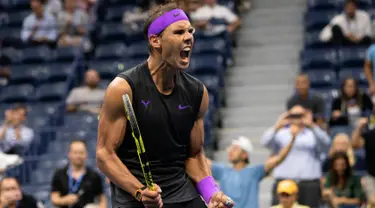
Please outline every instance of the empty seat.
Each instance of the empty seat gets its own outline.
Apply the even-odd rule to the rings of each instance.
[[[16,84],[22,84],[26,83],[35,84],[39,79],[40,71],[38,67],[38,65],[13,65],[11,71],[11,83]]]
[[[91,114],[92,113],[80,112],[76,112],[78,113],[73,113],[65,115],[64,121],[64,125],[69,127],[78,126],[82,127],[82,129],[89,128],[97,128],[98,122],[97,115]]]
[[[339,64],[340,66],[347,67],[362,67],[366,56],[366,48],[360,48],[351,47],[347,48],[344,48],[340,49],[338,54],[339,56],[339,60],[338,58]]]
[[[52,142],[48,145],[47,154],[56,154],[65,155],[67,154],[69,150],[69,146],[70,142],[69,140],[57,140]]]
[[[50,169],[46,168],[45,169],[41,169],[37,168],[39,169],[33,171],[32,175],[32,179],[33,179],[31,182],[36,185],[37,184],[50,184],[52,181],[53,175],[55,171],[54,169]]]
[[[0,95],[0,101],[3,102],[27,102],[32,100],[34,96],[34,88],[32,85],[28,84],[23,84],[21,85],[12,85],[5,87],[2,91]]]
[[[305,48],[325,48],[330,46],[326,44],[328,43],[321,42],[319,38],[320,31],[316,31],[314,32],[306,33],[304,39]]]
[[[301,59],[302,67],[303,69],[312,68],[332,68],[335,66],[336,62],[336,54],[334,50],[328,49],[307,49],[309,50],[305,50],[302,54],[302,61]]]
[[[326,11],[311,11],[307,13],[306,12],[304,24],[305,28],[305,31],[312,31],[317,30],[319,31],[325,27],[337,13],[335,10],[330,10]]]
[[[118,60],[114,61],[92,61],[90,64],[91,68],[93,68],[98,71],[102,79],[112,79],[118,74],[125,70],[130,68],[125,60]]]
[[[38,116],[28,116],[26,122],[27,126],[31,127],[33,129],[39,129],[46,128],[50,126],[50,120],[49,118],[45,116],[40,116],[40,115]]]
[[[36,115],[43,116],[49,116],[58,113],[57,111],[59,111],[62,106],[60,102],[41,102],[37,103],[32,103],[27,105],[28,109],[28,115],[31,116],[33,115],[38,116]]]
[[[203,40],[201,41],[197,40],[193,49],[193,53],[196,54],[214,53],[218,53],[224,55],[225,55],[226,49],[226,43],[224,39],[212,39],[208,40]]]
[[[27,48],[23,49],[21,59],[23,63],[37,63],[49,61],[51,58],[51,51],[48,47],[40,46],[39,47],[35,47]]]
[[[312,89],[313,92],[314,90],[314,92],[319,94],[324,100],[332,100],[334,98],[338,96],[338,91],[335,89],[328,88],[324,89]]]
[[[66,125],[68,126],[60,127],[56,132],[56,141],[69,141],[73,140],[77,138],[84,139],[86,138],[88,134],[88,130],[83,127],[85,126],[79,127],[81,126],[76,126],[73,128],[72,129],[73,125]]]
[[[127,52],[128,50],[127,56],[131,58],[147,58],[149,54],[148,53],[148,42],[146,41],[139,41],[134,43],[129,46]]]
[[[38,168],[43,169],[55,169],[60,168],[64,166],[68,163],[67,159],[62,159],[58,160],[39,160],[38,164]]]
[[[224,71],[223,63],[224,61],[222,56],[216,55],[203,55],[199,56],[194,56],[191,58],[191,62],[190,64],[191,68],[191,72],[195,74],[209,74],[218,75],[223,73]]]
[[[106,42],[106,43],[110,42],[119,41],[124,41],[126,37],[125,27],[123,24],[119,23],[120,24],[114,23],[107,23],[109,24],[104,24],[101,26],[100,39],[102,43]]]
[[[56,50],[56,61],[69,61],[69,62],[73,61],[80,52],[80,48],[78,47],[58,47]]]
[[[340,84],[347,78],[353,78],[360,84],[367,84],[367,80],[365,74],[363,70],[363,68],[344,68],[339,71],[339,78]]]
[[[332,9],[336,9],[338,2],[337,0],[308,0],[307,3],[308,9],[311,10],[321,10]]]
[[[11,9],[16,11],[18,10],[22,10],[29,9],[30,7],[30,1],[28,0],[14,0],[9,2],[11,2],[11,3],[7,5],[9,6],[8,9]]]
[[[122,58],[125,56],[126,52],[126,46],[122,43],[112,43],[114,44],[99,45],[97,49],[96,50],[96,55],[95,53],[96,59],[117,59]]]
[[[36,96],[37,100],[44,101],[57,101],[62,100],[66,96],[68,89],[68,83],[64,82],[56,82],[58,83],[54,83],[48,84],[50,83],[43,84],[38,87],[36,91]]]
[[[320,70],[318,71],[308,71],[307,73],[311,83],[311,87],[315,88],[320,87],[326,88],[329,87],[334,87],[333,85],[336,81],[336,75],[335,71],[331,70]]]
[[[50,64],[41,66],[40,69],[40,70],[43,75],[43,79],[46,81],[53,82],[57,82],[69,80],[71,78],[76,76],[75,71],[76,71],[74,67],[71,63],[53,63],[55,64]]]
[[[22,11],[18,12],[13,12],[9,13],[8,23],[7,25],[11,27],[21,27],[24,19],[32,12],[30,11]]]
[[[206,75],[197,75],[196,78],[198,78],[206,87],[209,93],[215,98],[213,101],[215,106],[218,107],[220,104],[219,94],[221,89],[220,84],[220,80],[218,76]]]
[[[116,21],[121,22],[122,19],[125,11],[130,11],[134,9],[134,7],[130,6],[117,6],[115,7],[111,7],[107,8],[107,12],[105,16],[105,20],[108,21]]]

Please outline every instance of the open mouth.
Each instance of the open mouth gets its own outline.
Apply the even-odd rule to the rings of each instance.
[[[191,48],[189,47],[184,48],[180,53],[180,55],[181,59],[185,62],[188,62],[188,60],[190,56]]]

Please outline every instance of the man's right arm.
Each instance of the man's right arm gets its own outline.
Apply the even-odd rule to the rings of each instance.
[[[134,177],[126,166],[122,162],[116,154],[116,149],[122,144],[125,133],[127,120],[126,121],[125,112],[122,97],[123,94],[128,94],[132,100],[132,93],[131,88],[127,81],[121,78],[116,78],[109,86],[106,93],[100,116],[98,134],[98,139],[96,153],[96,159],[98,168],[114,183],[122,189],[133,195],[136,191],[144,186],[141,182]]]
[[[375,92],[374,93],[375,84],[373,74],[372,67],[373,69],[373,63],[371,59],[373,51],[373,47],[370,47],[368,51],[366,57],[367,55],[366,59],[364,63],[364,72],[367,80],[369,84],[370,89],[370,93],[372,96]]]

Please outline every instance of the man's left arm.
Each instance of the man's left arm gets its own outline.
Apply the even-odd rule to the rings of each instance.
[[[187,173],[197,186],[198,191],[202,196],[205,200],[209,207],[227,207],[224,205],[228,200],[229,198],[220,191],[213,178],[203,150],[204,138],[204,116],[208,110],[209,102],[209,98],[208,93],[206,88],[204,86],[204,90],[201,103],[199,112],[196,120],[190,134],[190,154],[189,158],[185,162],[185,167]],[[230,199],[230,201],[232,205],[228,207],[233,207],[233,203]]]
[[[315,124],[313,124],[310,126],[309,127],[313,133],[317,141],[317,145],[320,147],[319,149],[321,153],[328,153],[329,147],[330,149],[331,141],[331,140],[329,136],[325,131]]]

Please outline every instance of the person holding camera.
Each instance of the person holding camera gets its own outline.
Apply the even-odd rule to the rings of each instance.
[[[300,105],[296,105],[281,116],[273,127],[266,131],[261,140],[262,145],[272,150],[273,154],[277,153],[278,151],[286,146],[292,138],[290,129],[297,126],[303,129],[296,135],[296,140],[291,151],[282,164],[276,167],[273,174],[276,180],[273,190],[273,194],[272,205],[277,205],[278,201],[276,192],[276,188],[279,182],[287,179],[292,180],[297,182],[299,190],[298,202],[313,208],[318,207],[321,199],[320,180],[322,173],[321,167],[323,156],[327,154],[330,146],[331,140],[328,134],[313,122],[312,112],[307,110]]]

